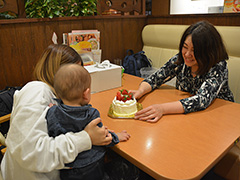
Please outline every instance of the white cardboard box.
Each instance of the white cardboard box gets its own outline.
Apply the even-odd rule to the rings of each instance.
[[[101,68],[96,65],[83,66],[87,69],[91,76],[91,93],[94,93],[110,89],[120,87],[122,84],[121,66],[120,66],[113,64],[111,64],[110,62],[109,67],[101,67]]]

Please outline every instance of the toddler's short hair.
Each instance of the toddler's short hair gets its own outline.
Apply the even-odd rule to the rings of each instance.
[[[66,64],[61,66],[55,75],[54,80],[54,88],[58,97],[61,99],[65,99],[66,100],[71,101],[82,98],[84,91],[88,88],[90,88],[91,80],[90,74],[89,73],[83,66],[76,64]]]

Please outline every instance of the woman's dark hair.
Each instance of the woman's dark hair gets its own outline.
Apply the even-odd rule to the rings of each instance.
[[[197,61],[198,65],[198,67],[197,74],[202,75],[206,73],[210,70],[210,68],[217,64],[219,62],[228,59],[228,55],[225,47],[222,40],[221,36],[213,25],[206,21],[200,21],[188,27],[183,34],[179,45],[179,54],[178,59],[176,63],[180,64],[184,63],[184,61],[182,53],[182,49],[187,36],[191,35],[192,37],[192,41],[194,49],[194,55]]]

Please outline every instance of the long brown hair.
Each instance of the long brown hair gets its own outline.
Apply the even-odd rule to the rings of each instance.
[[[41,56],[35,68],[33,76],[34,80],[36,80],[41,81],[47,83],[53,90],[53,82],[54,76],[55,74],[62,64],[73,63],[77,63],[81,65],[83,65],[82,59],[81,58],[79,54],[72,48],[66,45],[64,45],[50,44],[45,50]]]
[[[206,21],[200,21],[194,24],[193,24],[186,29],[182,36],[179,46],[179,54],[178,59],[176,63],[180,64],[184,63],[184,61],[182,53],[182,49],[187,36],[191,35],[192,37],[192,41],[194,49],[194,55],[198,63],[198,67],[197,74],[202,75],[206,73],[210,70],[210,68],[217,64],[219,62],[228,59],[228,55],[226,49],[224,45],[221,37],[219,33],[213,25]]]

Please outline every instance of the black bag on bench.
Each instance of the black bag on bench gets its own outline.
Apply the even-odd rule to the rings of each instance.
[[[148,59],[146,55],[143,53],[145,53],[144,51],[140,51],[140,52],[134,54],[133,50],[127,50],[127,54],[124,59],[123,62],[124,72],[128,74],[134,75],[140,77],[141,77],[140,70],[141,68],[146,67],[152,67],[152,63],[150,59]]]
[[[16,90],[20,90],[22,88],[20,87],[8,87],[8,85],[5,89],[1,90],[0,91],[0,117],[8,114],[11,113],[13,104],[13,96]],[[9,121],[5,122],[0,124],[0,132],[6,137],[9,127]]]

